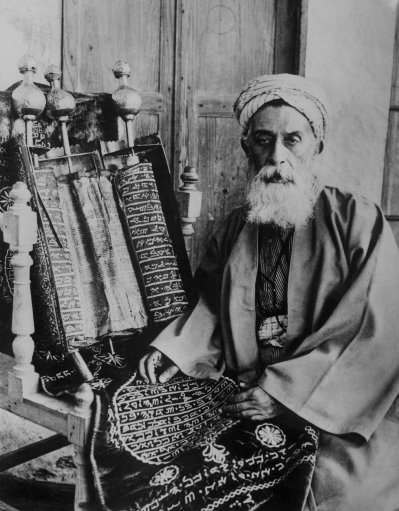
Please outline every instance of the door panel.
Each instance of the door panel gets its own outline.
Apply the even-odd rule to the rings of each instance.
[[[297,70],[301,8],[306,0],[117,0],[96,3],[91,0],[68,0],[64,5],[64,42],[63,47],[64,87],[78,91],[113,91],[117,86],[111,70],[116,59],[123,58],[129,62],[132,70],[131,84],[143,94],[143,109],[137,120],[137,135],[159,131],[165,143],[176,186],[180,184],[179,177],[186,163],[195,166],[200,176],[200,187],[203,192],[203,204],[201,216],[195,227],[196,232],[192,254],[192,266],[196,267],[211,233],[225,216],[242,201],[249,177],[245,158],[239,144],[240,129],[233,116],[232,107],[235,98],[241,88],[251,77],[266,73]]]
[[[112,73],[112,67],[116,60],[121,59],[125,60],[130,64],[131,70],[130,84],[141,92],[143,97],[143,108],[136,121],[136,135],[159,131],[164,141],[168,155],[171,154],[171,132],[174,56],[175,12],[174,0],[116,0],[101,2],[89,0],[68,0],[64,5],[64,42],[63,47],[64,87],[73,91],[88,92],[112,92],[117,88],[117,82]]]
[[[181,103],[177,107],[177,115],[180,120],[175,140],[176,158],[181,168],[187,163],[196,166],[201,182],[200,186],[204,194],[201,217],[195,227],[196,232],[193,249],[192,264],[196,267],[211,234],[226,215],[235,207],[242,203],[249,177],[246,159],[240,147],[240,128],[233,116],[232,108],[234,100],[242,87],[248,80],[260,74],[271,73],[276,68],[280,71],[293,71],[296,56],[291,54],[297,38],[298,2],[265,0],[181,0],[178,15],[180,27],[180,49],[181,55],[178,97]],[[276,28],[283,44],[280,51],[275,51]],[[288,35],[284,31],[284,19],[287,23]]]

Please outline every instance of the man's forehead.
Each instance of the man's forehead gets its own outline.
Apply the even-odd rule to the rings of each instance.
[[[314,134],[309,122],[306,117],[294,108],[288,105],[266,105],[257,111],[253,116],[250,122],[252,131],[267,131],[274,132],[279,131],[290,132],[299,132],[297,131]]]

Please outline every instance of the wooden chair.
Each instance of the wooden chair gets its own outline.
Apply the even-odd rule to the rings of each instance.
[[[4,241],[8,243],[13,255],[10,262],[14,277],[14,285],[12,315],[12,332],[15,336],[12,347],[15,364],[8,377],[8,409],[13,413],[47,428],[57,434],[48,439],[6,455],[6,463],[2,465],[0,456],[0,468],[4,469],[59,448],[69,443],[73,444],[76,473],[75,510],[90,508],[85,464],[86,454],[85,450],[91,418],[91,407],[94,395],[89,383],[85,382],[81,384],[74,396],[74,402],[48,396],[39,389],[39,376],[32,363],[35,346],[32,336],[34,332],[34,324],[30,283],[30,271],[32,263],[31,252],[37,236],[37,219],[29,204],[31,194],[24,182],[15,182],[10,195],[13,205],[4,213],[0,215],[0,227],[3,232]],[[198,179],[194,169],[187,167],[181,177],[183,183],[176,195],[181,206],[182,231],[188,250],[194,232],[193,225],[199,213],[201,196],[196,187]],[[114,96],[118,104],[120,114],[124,118],[126,125],[128,147],[132,147],[134,142],[133,131],[133,120],[139,109],[139,96],[125,84]],[[31,123],[43,107],[43,101],[38,93],[39,100],[31,97],[31,104],[29,112],[20,108],[20,114],[24,119],[26,127],[26,152],[32,144]],[[67,157],[69,149],[66,127],[66,112],[59,117]],[[125,64],[119,62],[114,75],[125,80],[128,74],[128,70]],[[24,73],[31,72],[35,66],[28,60],[21,68]],[[38,104],[35,108],[31,107],[34,99]]]

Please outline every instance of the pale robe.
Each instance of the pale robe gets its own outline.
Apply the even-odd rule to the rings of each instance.
[[[174,361],[185,374],[198,378],[219,377],[226,368],[242,380],[256,383],[293,413],[303,418],[321,430],[320,448],[308,506],[309,510],[328,511],[393,511],[399,509],[399,405],[395,401],[399,392],[399,254],[391,231],[378,207],[362,198],[327,187],[321,193],[315,206],[314,218],[294,233],[288,284],[288,334],[292,348],[289,359],[261,368],[255,330],[255,286],[258,262],[258,227],[244,222],[242,210],[236,210],[214,237],[199,270],[202,295],[191,313],[173,321],[152,344]]]

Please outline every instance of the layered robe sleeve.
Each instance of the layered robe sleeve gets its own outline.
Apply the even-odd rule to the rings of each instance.
[[[325,431],[336,434],[357,433],[368,439],[386,414],[399,392],[399,255],[391,230],[379,208],[362,199],[331,190],[323,195],[317,209],[321,219],[310,229],[300,232],[296,242],[301,244],[300,258],[297,250],[292,257],[288,297],[293,329],[303,330],[306,335],[298,335],[299,344],[290,359],[267,367],[258,382],[263,389],[297,414]]]
[[[152,343],[152,346],[167,355],[179,368],[184,374],[197,378],[217,378],[222,375],[226,367],[223,351],[220,316],[222,286],[225,266],[231,252],[234,243],[245,222],[245,212],[241,207],[231,213],[227,221],[215,234],[211,239],[204,257],[195,275],[195,281],[199,294],[199,299],[194,309],[169,324],[157,337]]]
[[[326,431],[335,434],[357,433],[368,439],[392,405],[399,391],[399,256],[391,231],[378,207],[364,199],[328,187],[320,194],[312,221],[295,231],[292,251],[288,287],[288,335],[292,348],[288,359],[261,368],[255,334],[255,285],[257,269],[257,229],[249,224],[243,224],[242,215],[235,213],[213,240],[199,271],[202,298],[187,319],[169,326],[169,332],[163,333],[154,345],[166,353],[185,373],[194,377],[218,376],[222,368],[221,360],[239,378],[255,383],[297,415]]]

